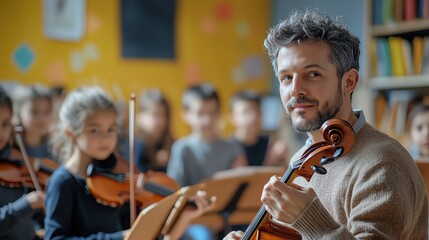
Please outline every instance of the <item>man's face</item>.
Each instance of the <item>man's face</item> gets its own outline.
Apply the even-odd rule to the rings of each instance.
[[[281,48],[278,55],[278,79],[280,83],[280,93],[283,104],[295,130],[302,132],[307,132],[319,129],[324,122],[339,115],[344,109],[344,97],[342,89],[338,79],[336,68],[329,60],[330,47],[325,43],[319,42],[304,42]]]

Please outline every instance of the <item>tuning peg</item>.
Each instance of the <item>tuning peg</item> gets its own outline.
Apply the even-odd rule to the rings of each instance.
[[[344,148],[340,147],[338,149],[337,147],[333,155],[333,158],[336,158],[342,155],[344,151]]]
[[[313,166],[310,167],[314,170],[312,171],[314,171],[319,174],[322,174],[323,175],[327,173],[327,170],[323,167],[321,167],[313,165]]]
[[[320,164],[324,165],[327,164],[328,164],[334,161],[336,159],[334,158],[321,157],[323,158],[320,160]]]

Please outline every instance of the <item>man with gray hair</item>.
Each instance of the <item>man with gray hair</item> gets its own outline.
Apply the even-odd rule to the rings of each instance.
[[[309,145],[324,140],[319,130],[325,121],[335,118],[345,120],[351,124],[355,133],[355,142],[350,152],[324,167],[328,172],[324,175],[314,174],[310,182],[303,181],[292,187],[282,182],[275,176],[264,187],[261,199],[275,223],[295,228],[301,235],[303,239],[428,239],[428,202],[423,181],[416,166],[408,152],[395,140],[374,128],[366,122],[363,111],[352,108],[351,99],[359,78],[359,39],[350,33],[348,29],[326,15],[310,9],[305,12],[293,12],[288,18],[271,29],[264,43],[280,84],[279,91],[285,109],[294,129],[300,132],[306,132],[309,137],[307,144],[292,157],[291,162],[297,161]],[[243,233],[239,232],[232,232],[224,239],[239,239]]]

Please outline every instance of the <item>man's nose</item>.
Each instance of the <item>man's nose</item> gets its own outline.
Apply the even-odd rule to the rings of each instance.
[[[295,75],[292,80],[291,87],[290,95],[294,97],[301,95],[306,95],[306,92],[303,80],[299,77]]]

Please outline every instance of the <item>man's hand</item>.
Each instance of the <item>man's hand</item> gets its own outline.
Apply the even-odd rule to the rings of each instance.
[[[263,192],[261,197],[261,201],[265,204],[266,210],[279,222],[286,223],[290,224],[294,222],[297,218],[304,210],[313,200],[317,196],[312,188],[306,188],[293,184],[295,185],[290,186],[280,181],[278,177],[272,176],[270,180],[264,187]]]

